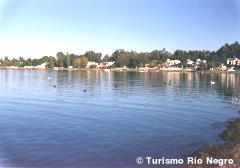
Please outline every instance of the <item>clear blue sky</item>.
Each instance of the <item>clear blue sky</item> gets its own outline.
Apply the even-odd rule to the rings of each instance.
[[[148,51],[165,48],[171,51],[178,49],[202,49],[215,50],[227,42],[230,43],[240,40],[240,0],[0,0],[0,57],[7,55],[11,57],[17,57],[20,55],[26,57],[39,57],[45,55],[55,55],[57,51],[72,52],[79,54],[83,53],[87,50],[94,50],[99,52],[111,54],[116,49],[123,48],[128,50],[132,49],[138,51]]]

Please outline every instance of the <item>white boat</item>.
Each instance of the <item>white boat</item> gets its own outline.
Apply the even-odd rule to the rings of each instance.
[[[235,71],[234,67],[232,67],[226,70],[229,72],[235,72],[236,70]]]

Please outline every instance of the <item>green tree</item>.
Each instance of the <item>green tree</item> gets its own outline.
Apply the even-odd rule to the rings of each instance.
[[[99,63],[101,62],[101,58],[102,54],[100,53],[96,53],[93,51],[88,51],[82,56],[84,56],[88,58],[88,61]]]
[[[0,62],[0,66],[3,66],[3,59],[1,57]]]
[[[11,66],[11,62],[7,56],[4,58],[3,65],[6,66]]]
[[[65,58],[65,54],[62,52],[58,52],[56,56],[57,58],[57,66],[62,67],[64,67]]]
[[[72,65],[71,62],[71,58],[68,52],[66,55],[65,62],[65,66],[68,67]]]
[[[17,59],[13,58],[11,61],[11,65],[16,66],[21,66],[20,61]]]
[[[74,59],[74,63],[75,67],[80,68],[81,66],[81,59],[82,58],[78,57]]]
[[[81,56],[80,60],[81,58],[81,67],[85,68],[86,67],[88,62],[88,58],[84,56]]]
[[[103,62],[109,62],[110,60],[110,59],[109,55],[105,55],[103,59]]]
[[[41,64],[41,63],[40,59],[33,59],[32,62],[32,66],[36,66]]]
[[[55,66],[56,60],[54,57],[50,56],[48,59],[48,68],[53,68]]]

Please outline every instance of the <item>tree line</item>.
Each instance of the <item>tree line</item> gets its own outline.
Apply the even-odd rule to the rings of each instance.
[[[67,53],[59,52],[54,56],[45,56],[41,58],[37,59],[37,58],[33,59],[29,58],[25,59],[22,57],[17,58],[19,59],[13,58],[11,61],[7,56],[0,59],[0,66],[17,66],[21,67],[26,66],[36,66],[46,62],[48,63],[47,66],[48,68],[59,67],[66,67],[72,66],[75,68],[84,68],[89,61],[98,63],[111,61],[115,62],[114,65],[116,67],[121,67],[125,66],[129,68],[144,67],[147,63],[151,67],[158,65],[163,65],[167,59],[176,59],[180,60],[183,66],[186,66],[187,59],[195,61],[198,59],[205,60],[207,61],[207,68],[216,67],[223,63],[226,64],[228,58],[236,58],[240,59],[240,45],[238,41],[234,43],[230,44],[227,43],[216,51],[200,50],[191,50],[187,51],[183,50],[177,50],[173,53],[169,52],[164,48],[161,50],[155,50],[151,52],[146,52],[126,51],[123,49],[119,49],[113,52],[111,56],[105,55],[103,58],[102,53],[97,53],[93,51],[88,51],[82,55],[71,54]]]

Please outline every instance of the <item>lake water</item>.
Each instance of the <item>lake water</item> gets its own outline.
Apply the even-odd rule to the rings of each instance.
[[[205,145],[222,143],[218,135],[224,128],[224,122],[239,116],[239,102],[235,101],[236,97],[240,99],[240,74],[215,74],[195,72],[194,73],[164,72],[139,73],[135,72],[108,72],[86,71],[54,71],[2,70],[0,72],[0,167],[8,166],[15,167],[91,167],[95,168],[124,167],[139,167],[136,163],[136,157],[140,156],[144,157],[149,156],[156,157],[181,158],[186,156]],[[211,80],[216,81],[215,85],[210,84]]]

